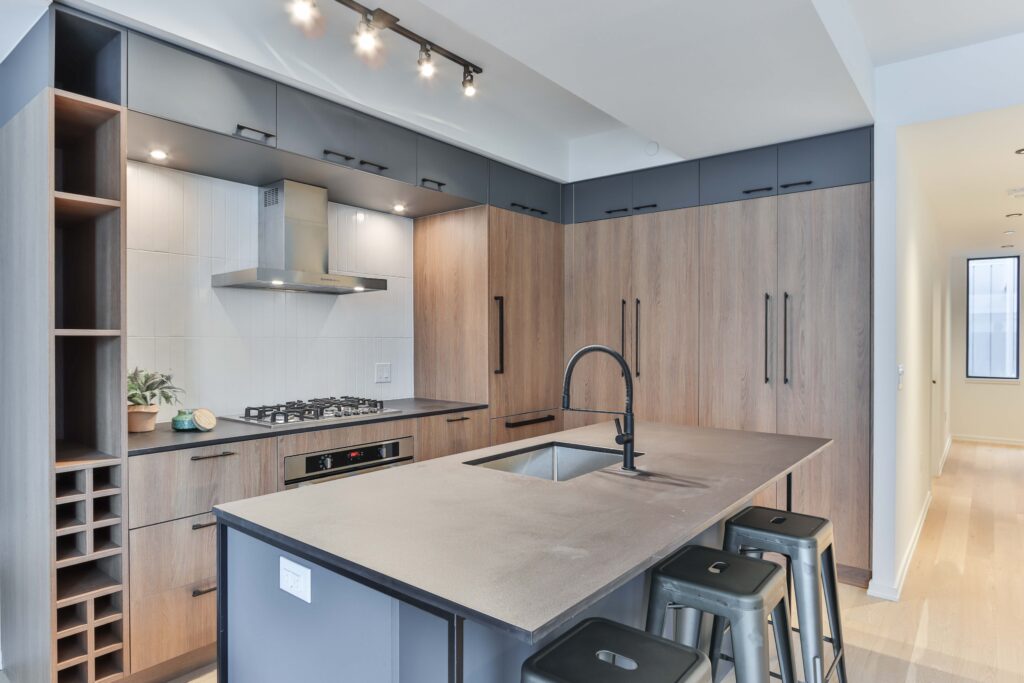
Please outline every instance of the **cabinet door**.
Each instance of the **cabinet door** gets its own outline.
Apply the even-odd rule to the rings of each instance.
[[[472,200],[481,203],[486,203],[488,194],[488,161],[483,157],[430,138],[418,136],[416,183],[423,187]]]
[[[564,238],[562,226],[540,219],[492,207],[489,211],[488,245],[490,274],[490,351],[492,371],[490,377],[490,411],[492,418],[554,408],[559,405],[562,373]]]
[[[634,214],[640,214],[699,206],[699,162],[695,161],[663,166],[632,173],[633,187],[632,209]]]
[[[489,419],[488,411],[481,409],[467,412],[436,415],[418,419],[415,448],[415,461],[422,461],[478,449],[489,445]]]
[[[277,125],[277,85],[272,81],[131,32],[128,42],[128,107],[136,111],[229,135],[240,137],[272,146],[276,145]]]
[[[779,193],[781,194],[870,182],[872,172],[872,142],[871,127],[786,143],[779,146]]]
[[[699,231],[700,209],[694,208],[636,216],[632,220],[632,250],[633,256],[632,285],[633,328],[627,332],[633,337],[633,354],[630,360],[635,377],[637,415],[640,419],[675,424],[696,425],[698,421],[699,321]]]
[[[776,429],[776,385],[779,380],[776,365],[773,320],[779,306],[776,294],[777,278],[777,198],[771,197],[701,208],[700,245],[700,422],[701,426],[769,432]]]
[[[628,174],[622,174],[574,183],[574,216],[576,222],[586,222],[633,215],[633,177]]]
[[[488,203],[493,206],[544,219],[557,223],[561,223],[561,206],[562,192],[559,184],[499,163],[491,161],[490,166],[489,193]]]
[[[630,236],[632,219],[627,217],[566,226],[565,361],[583,345],[604,344],[630,357],[630,349],[626,347],[627,334],[632,318],[632,310],[627,301],[632,265]],[[612,411],[623,411],[625,395],[624,383],[619,366],[607,354],[590,354],[581,360],[575,369],[571,390],[571,406],[576,407]],[[609,420],[611,416],[566,411],[563,419],[566,429]]]
[[[778,147],[770,146],[703,159],[699,161],[700,184],[700,204],[707,205],[759,198],[777,194],[778,161]]]
[[[409,184],[416,184],[417,145],[416,134],[398,126],[358,112],[353,112],[356,134],[354,148],[356,158],[352,165],[359,170],[384,176]]]
[[[865,582],[870,568],[870,368],[871,334],[870,317],[871,265],[871,187],[869,183],[788,195],[779,199],[779,294],[789,305],[783,310],[779,341],[782,357],[782,379],[778,386],[778,431],[789,434],[830,438],[835,441],[826,452],[794,473],[793,509],[831,519],[835,527],[837,560]]]

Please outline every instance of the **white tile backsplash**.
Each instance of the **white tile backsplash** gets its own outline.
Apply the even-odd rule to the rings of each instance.
[[[128,176],[128,366],[172,372],[176,383],[185,389],[184,406],[209,408],[222,415],[239,413],[245,405],[321,395],[351,394],[386,399],[409,397],[413,394],[413,232],[412,220],[336,204],[329,204],[330,270],[387,278],[389,291],[342,296],[211,288],[211,275],[258,265],[258,188],[129,161]],[[376,362],[392,363],[392,382],[384,385],[373,382]],[[163,408],[159,419],[168,420],[177,408]]]

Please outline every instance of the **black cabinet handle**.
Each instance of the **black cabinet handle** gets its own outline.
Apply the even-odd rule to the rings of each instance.
[[[769,365],[769,337],[770,295],[767,291],[764,296],[764,381],[766,385],[770,382]]]
[[[211,593],[217,590],[217,586],[216,585],[203,589],[196,589],[192,591],[192,597],[196,598],[206,594]]]
[[[529,212],[536,213],[540,215],[547,215],[548,213],[547,211],[536,208],[529,208]]]
[[[510,204],[511,208],[518,209],[525,211],[529,211],[530,207],[520,203],[516,202],[511,202]]]
[[[466,416],[462,416],[460,417],[452,418],[448,418],[447,417],[446,422],[450,423],[454,423],[469,420],[470,418]]]
[[[784,294],[783,345],[783,354],[784,384],[789,384],[788,345],[788,315],[790,295],[786,291]]]
[[[627,207],[619,208],[610,210],[606,210],[605,213],[609,215],[625,212],[629,212],[631,210]]]
[[[625,299],[621,299],[620,326],[620,350],[621,355],[625,356],[625,330],[626,308],[627,303]],[[624,373],[620,372],[620,376],[624,376]]]
[[[262,141],[264,144],[269,143],[270,140],[276,137],[275,134],[245,125],[240,123],[236,125],[235,136],[251,140],[253,138],[241,134],[246,131],[258,134],[263,137]]]
[[[775,188],[772,186],[765,187],[755,188],[743,190],[742,193],[746,195],[757,193],[768,192],[772,191]]]
[[[375,162],[360,159],[359,162],[359,166],[370,166],[376,168],[378,173],[381,173],[388,170],[389,166],[382,165]]]
[[[190,460],[194,461],[198,461],[211,459],[232,456],[237,455],[237,453],[232,451],[225,451],[216,454],[204,455],[192,455]]]
[[[781,184],[779,188],[785,189],[792,188],[790,187],[808,186],[813,184],[813,181],[809,180],[795,182],[791,183]]]
[[[513,422],[506,421],[504,426],[508,429],[513,429],[518,428],[554,421],[557,416],[550,414],[541,417],[519,421]]]
[[[346,163],[354,160],[355,158],[353,156],[339,152],[328,149],[324,149],[323,154],[324,160],[328,161],[332,163],[338,163],[333,161],[330,157],[338,157],[342,159]]]
[[[437,191],[442,191],[444,186],[446,186],[447,183],[432,179],[428,178],[421,178],[421,185],[425,187],[429,184],[435,185]]]
[[[194,523],[191,527],[193,531],[198,530],[216,525],[216,521],[212,521],[205,523]]]
[[[649,204],[638,206],[633,207],[633,211],[637,211],[649,209],[653,209],[658,207],[658,203]]]
[[[638,379],[640,376],[640,312],[641,302],[639,298],[636,298],[635,305],[635,375]]]
[[[498,304],[498,332],[499,336],[498,343],[498,351],[499,355],[498,368],[494,370],[494,374],[504,374],[505,370],[505,296],[495,296],[494,299]]]

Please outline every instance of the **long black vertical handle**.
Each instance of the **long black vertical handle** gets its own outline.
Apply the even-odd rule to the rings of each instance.
[[[769,336],[770,294],[766,292],[764,296],[764,381],[766,385],[770,382],[769,365]]]
[[[620,353],[625,357],[625,329],[626,307],[627,303],[625,299],[621,299],[620,329],[620,346],[621,350]],[[624,372],[619,374],[624,376]]]
[[[494,299],[498,304],[498,352],[499,356],[498,363],[498,367],[493,374],[504,374],[505,370],[505,300],[504,296],[495,296]]]
[[[788,315],[790,295],[785,291],[784,296],[783,345],[784,384],[789,384],[788,361],[789,354],[788,349]]]
[[[635,313],[635,375],[638,379],[640,376],[640,309],[641,303],[639,298],[636,298],[635,305],[636,306]]]

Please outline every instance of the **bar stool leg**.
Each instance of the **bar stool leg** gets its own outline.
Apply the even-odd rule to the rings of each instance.
[[[843,639],[838,597],[837,574],[833,545],[828,545],[822,556],[822,578],[826,607],[833,643],[833,654],[838,660],[835,666],[838,683],[847,683],[845,647]]]
[[[743,612],[735,615],[731,630],[737,683],[762,683],[769,680],[770,665],[767,614],[760,612]],[[749,634],[745,639],[739,634]]]
[[[784,599],[772,610],[772,621],[778,656],[780,672],[783,683],[797,683],[796,675],[793,667],[792,650],[788,600]]]
[[[799,552],[793,559],[794,584],[795,584],[802,657],[804,665],[804,677],[807,683],[824,683],[823,654],[823,632],[821,590],[819,583],[822,566],[821,559],[816,551],[807,549]]]
[[[648,603],[645,631],[650,634],[663,637],[667,609],[672,600],[671,594],[656,583],[652,581]]]
[[[716,680],[717,676],[718,666],[721,658],[721,654],[724,638],[724,634],[726,623],[725,619],[716,615],[714,617],[709,646],[709,655],[711,663],[712,673],[712,680]]]
[[[674,636],[675,642],[699,650],[700,630],[703,613],[696,609],[672,604],[670,608],[674,614]]]

